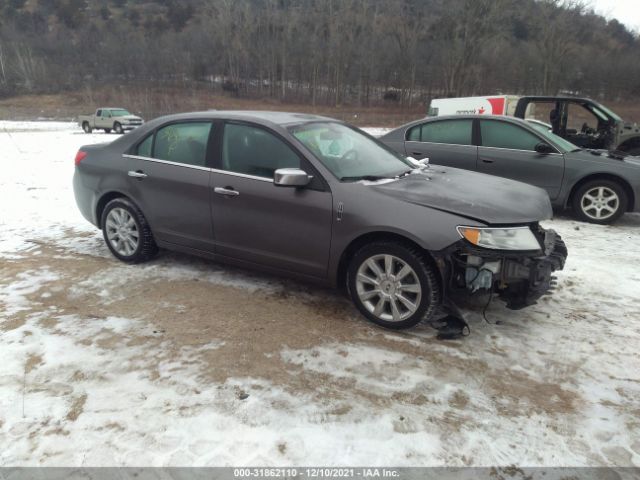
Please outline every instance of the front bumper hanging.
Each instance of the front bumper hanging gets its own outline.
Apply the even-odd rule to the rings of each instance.
[[[517,310],[535,304],[540,297],[554,290],[556,283],[556,279],[553,273],[564,268],[568,253],[565,243],[555,231],[548,230],[545,237],[545,251],[543,256],[518,260],[512,259],[505,260],[498,291],[499,297],[506,301],[507,308]]]
[[[472,294],[481,291],[490,291],[506,302],[507,308],[517,310],[535,304],[539,298],[553,290],[557,282],[553,273],[563,269],[568,255],[566,245],[558,234],[552,230],[546,230],[539,228],[536,233],[544,248],[538,252],[520,252],[492,251],[471,246],[466,244],[453,255],[453,263],[452,288],[463,289]]]

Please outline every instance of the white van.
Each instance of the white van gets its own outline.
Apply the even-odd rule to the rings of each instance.
[[[471,97],[451,98],[433,99],[428,110],[428,116],[458,115],[469,114],[504,115],[514,115],[517,103],[521,97],[513,95],[503,95],[499,96],[491,96]]]

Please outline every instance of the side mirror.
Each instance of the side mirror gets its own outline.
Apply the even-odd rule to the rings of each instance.
[[[312,177],[302,170],[297,168],[282,168],[276,170],[274,173],[274,183],[276,186],[297,187],[302,187],[308,185],[312,178]]]
[[[538,153],[543,154],[547,154],[554,153],[555,149],[550,145],[544,142],[539,142],[535,147],[535,151]]]

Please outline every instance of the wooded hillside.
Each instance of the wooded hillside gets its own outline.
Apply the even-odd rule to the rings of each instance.
[[[640,97],[640,38],[615,20],[608,21],[574,0],[111,0],[0,0],[0,97],[24,93],[55,93],[112,84],[135,85],[209,86],[214,90],[246,98],[271,97],[284,101],[322,105],[368,105],[386,102],[408,107],[434,96],[500,93],[545,93],[572,92],[613,101]]]

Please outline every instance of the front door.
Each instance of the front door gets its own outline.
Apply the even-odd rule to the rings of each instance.
[[[547,191],[551,199],[557,198],[561,188],[564,171],[564,156],[560,153],[541,154],[535,151],[535,146],[544,140],[518,125],[498,120],[480,120],[481,145],[478,151],[478,172],[509,178],[541,187]]]
[[[275,133],[262,127],[250,124],[226,123],[222,140],[221,160],[211,175],[213,229],[216,246],[216,254],[277,269],[320,278],[326,278],[331,237],[332,209],[332,195],[318,178],[305,188],[284,187],[273,185],[273,172],[279,168],[302,168],[308,173],[316,175],[302,155]]]
[[[213,251],[213,238],[210,211],[210,169],[207,165],[207,147],[212,125],[211,121],[193,121],[170,124],[159,129],[140,142],[131,155],[125,155],[130,194],[135,202],[143,211],[157,240],[200,250]]]
[[[100,118],[96,118],[96,127],[101,128],[109,128],[113,125],[112,124],[111,112],[107,109],[103,109]]]

